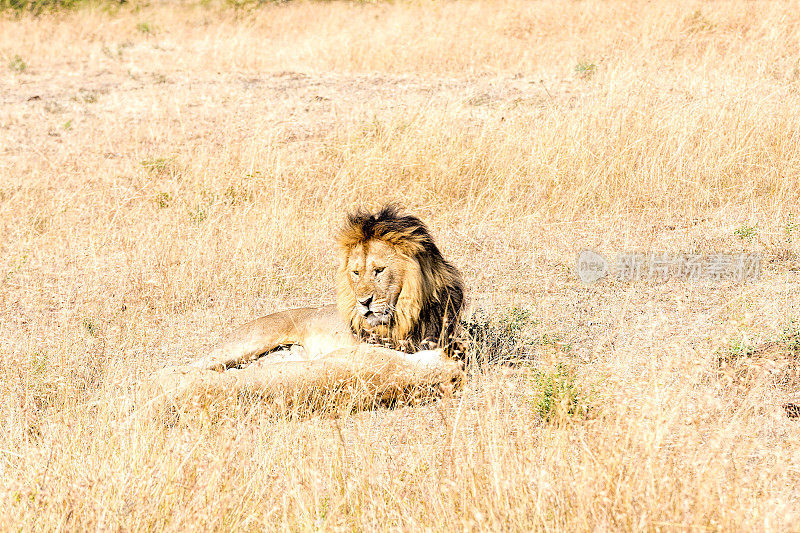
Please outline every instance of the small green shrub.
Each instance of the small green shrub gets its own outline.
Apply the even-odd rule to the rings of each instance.
[[[780,341],[784,342],[788,352],[796,357],[800,358],[800,320],[792,318],[789,322],[788,326],[784,328]]]
[[[173,174],[177,172],[175,161],[176,157],[173,156],[169,157],[160,157],[144,159],[140,161],[140,165],[150,174],[153,176],[163,176]]]
[[[745,343],[741,339],[732,340],[727,346],[719,349],[717,353],[719,363],[729,362],[733,362],[752,355],[755,350],[753,346]]]
[[[490,318],[481,310],[462,322],[462,328],[465,334],[467,342],[467,363],[479,366],[484,363],[506,363],[525,358],[529,354],[531,346],[525,334],[526,327],[535,323],[528,311],[515,307],[496,318]]]
[[[704,15],[700,9],[696,9],[691,14],[686,17],[683,22],[686,33],[693,34],[703,32],[707,32],[713,30],[716,25]]]
[[[31,12],[35,14],[41,14],[45,12],[53,12],[61,10],[69,10],[89,5],[109,7],[113,6],[115,7],[127,3],[127,0],[0,0],[0,11]]]
[[[231,206],[235,206],[250,202],[253,200],[253,193],[246,189],[238,189],[233,186],[228,186],[223,193],[221,200],[224,205]]]
[[[94,321],[91,317],[84,317],[82,322],[84,328],[90,336],[96,336],[98,332],[98,329]]]
[[[569,352],[572,346],[569,342],[565,342],[559,334],[547,333],[535,334],[530,331],[537,323],[529,311],[515,307],[490,318],[482,309],[461,322],[466,344],[466,358],[468,366],[480,367],[482,364],[491,363],[514,365],[531,359],[537,347],[548,346],[558,351]]]
[[[25,61],[19,55],[15,55],[9,63],[9,69],[15,72],[22,73],[27,69],[27,65]]]
[[[742,240],[752,241],[756,234],[757,224],[751,226],[744,224],[735,230],[734,234]]]
[[[143,34],[153,34],[154,30],[153,26],[149,23],[145,22],[141,22],[136,25],[137,32],[138,31]]]
[[[159,209],[163,209],[168,208],[171,202],[172,197],[169,193],[165,192],[161,192],[156,195],[154,200],[156,204]]]
[[[0,282],[0,286],[4,285],[8,281],[14,276],[22,271],[23,266],[27,263],[28,259],[28,254],[24,253],[16,262],[15,260],[11,269],[7,271],[3,278]]]
[[[784,229],[786,236],[787,243],[791,244],[793,241],[793,235],[800,229],[800,225],[795,221],[794,214],[790,212],[789,217]]]
[[[577,74],[583,79],[590,79],[596,72],[597,68],[595,64],[591,62],[587,61],[581,61],[576,65],[574,69]]]
[[[800,321],[794,319],[790,319],[789,323],[777,338],[769,339],[762,343],[757,347],[740,339],[736,339],[730,342],[725,346],[717,350],[717,361],[720,366],[724,366],[738,363],[745,359],[763,351],[765,347],[776,346],[781,346],[786,353],[796,357],[800,357]]]
[[[202,223],[208,216],[206,208],[201,204],[197,204],[194,208],[189,210],[188,213],[189,218],[193,223],[198,224]]]
[[[546,371],[537,369],[533,369],[529,377],[535,391],[532,401],[537,413],[547,422],[554,422],[568,418],[585,418],[589,410],[588,400],[576,382],[574,374],[566,365],[559,363],[554,370]]]

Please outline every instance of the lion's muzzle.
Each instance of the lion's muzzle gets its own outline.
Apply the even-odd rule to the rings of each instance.
[[[357,310],[364,318],[366,322],[371,328],[379,325],[388,325],[391,319],[391,308],[385,301],[381,302],[374,301],[372,295],[362,298],[358,298]]]

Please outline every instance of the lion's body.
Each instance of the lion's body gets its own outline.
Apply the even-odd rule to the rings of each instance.
[[[335,367],[338,374],[350,372],[354,364],[373,365],[382,361],[394,368],[404,367],[408,377],[422,370],[429,376],[450,380],[460,373],[460,365],[448,359],[456,349],[454,337],[463,303],[463,287],[459,272],[443,258],[424,224],[417,217],[399,215],[394,208],[385,208],[376,214],[358,213],[349,217],[346,225],[339,235],[340,259],[337,275],[337,304],[320,307],[286,310],[257,319],[238,328],[207,355],[191,364],[190,368],[201,371],[216,370],[226,375],[220,383],[233,380],[246,385],[276,383],[277,377],[308,375],[307,381],[319,381],[320,372],[329,374]]]

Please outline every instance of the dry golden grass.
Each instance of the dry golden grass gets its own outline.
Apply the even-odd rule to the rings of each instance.
[[[0,17],[0,529],[226,530],[231,529],[798,530],[800,512],[800,425],[786,417],[781,405],[800,385],[756,368],[747,381],[717,371],[718,351],[735,342],[755,345],[777,337],[800,312],[797,256],[800,222],[800,18],[794,2],[454,2],[367,4],[298,2],[252,10],[165,4],[108,11],[94,7],[57,15]],[[348,208],[398,201],[430,223],[445,255],[464,271],[472,306],[499,315],[516,306],[532,314],[525,333],[538,339],[534,368],[491,368],[473,375],[460,397],[422,406],[360,412],[340,418],[272,416],[263,402],[223,397],[177,419],[147,416],[126,401],[138,382],[158,369],[196,357],[228,327],[277,309],[333,301],[333,231]],[[765,261],[761,280],[740,284],[604,282],[585,288],[572,272],[576,252],[587,246],[612,255],[627,251],[761,252]],[[587,414],[556,405],[542,417],[541,376],[561,364],[572,377],[553,377],[576,387]]]

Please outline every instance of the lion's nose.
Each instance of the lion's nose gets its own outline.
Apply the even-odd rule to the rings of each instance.
[[[358,298],[358,301],[361,306],[368,310],[373,298],[372,295],[362,298]]]

